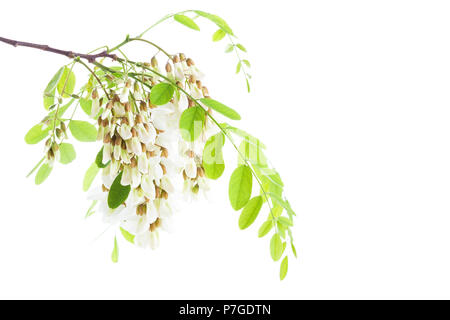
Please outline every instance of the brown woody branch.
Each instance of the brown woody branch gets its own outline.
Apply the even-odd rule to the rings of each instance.
[[[91,63],[95,62],[97,58],[110,58],[116,61],[117,57],[115,54],[111,54],[106,51],[101,52],[97,54],[86,54],[78,53],[71,51],[67,51],[59,49],[53,48],[47,45],[36,44],[27,42],[18,41],[0,37],[0,41],[6,43],[15,47],[19,46],[32,48],[50,52],[61,55],[63,55],[69,58],[73,59],[77,57],[84,59]]]

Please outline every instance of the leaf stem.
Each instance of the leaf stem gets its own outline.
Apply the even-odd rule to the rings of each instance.
[[[109,101],[110,99],[110,98],[109,94],[108,94],[106,89],[99,78],[98,77],[92,69],[84,62],[79,58],[77,58],[79,57],[75,58],[75,61],[83,65],[95,78],[103,90],[105,94],[108,99]]]

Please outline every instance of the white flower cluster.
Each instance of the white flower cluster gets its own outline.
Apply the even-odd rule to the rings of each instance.
[[[155,249],[159,243],[159,229],[169,231],[176,200],[181,193],[187,198],[196,197],[200,191],[205,192],[208,188],[207,179],[202,164],[202,152],[210,125],[207,118],[200,138],[193,142],[187,142],[182,139],[179,128],[180,117],[183,111],[196,104],[183,93],[175,94],[171,101],[165,105],[155,107],[150,100],[150,90],[141,84],[130,79],[121,79],[116,89],[109,94],[110,99],[100,98],[96,89],[92,93],[92,103],[91,116],[98,119],[99,128],[98,139],[103,141],[103,163],[107,164],[102,173],[102,185],[90,198],[100,201],[99,209],[103,214],[105,222],[120,226],[134,236],[134,243],[141,247]],[[200,82],[201,74],[191,59],[187,59],[181,54],[173,57],[165,66],[166,76],[196,99],[208,97],[208,91]],[[116,209],[111,209],[108,205],[108,194],[113,183],[121,174],[120,183],[124,186],[130,186],[131,190],[127,200]],[[154,57],[148,67],[162,74]],[[164,81],[157,76],[147,79],[152,86]]]

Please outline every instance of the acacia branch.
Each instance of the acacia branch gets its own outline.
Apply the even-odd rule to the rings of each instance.
[[[97,54],[86,54],[78,53],[71,51],[67,51],[59,49],[53,48],[47,45],[36,44],[27,42],[18,41],[0,37],[0,41],[6,43],[15,47],[19,46],[32,48],[50,52],[61,55],[63,55],[69,58],[73,59],[77,57],[84,59],[91,63],[95,62],[97,58],[110,58],[116,61],[117,57],[115,54],[111,54],[107,51],[103,51]]]

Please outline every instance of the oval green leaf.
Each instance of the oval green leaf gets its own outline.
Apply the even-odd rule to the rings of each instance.
[[[293,253],[295,257],[296,259],[297,257],[297,253],[296,248],[294,244],[294,243],[291,242],[291,248]]]
[[[39,168],[39,169],[35,177],[35,184],[38,185],[42,184],[48,177],[50,174],[53,168],[49,164],[45,163]]]
[[[247,52],[246,48],[241,44],[237,44],[236,47],[240,49],[241,51],[246,52]]]
[[[44,106],[46,110],[49,110],[49,107],[54,104],[54,97],[57,85],[60,80],[62,75],[64,71],[64,66],[57,71],[57,72],[50,81],[44,91]]]
[[[203,98],[199,100],[205,105],[229,118],[233,120],[240,120],[241,116],[234,110],[227,106],[215,100],[208,98]]]
[[[118,208],[118,207],[126,201],[128,197],[131,190],[131,189],[130,185],[124,186],[121,184],[121,180],[123,172],[121,172],[116,178],[112,184],[111,188],[108,195],[108,204],[109,208],[114,209]]]
[[[191,142],[197,139],[200,135],[202,131],[205,119],[205,110],[201,107],[195,106],[185,110],[182,114],[180,118],[179,126],[181,131],[181,134],[184,140]]]
[[[269,233],[273,226],[273,224],[272,220],[266,220],[261,226],[258,232],[258,237],[263,237],[267,234]]]
[[[283,246],[282,241],[280,237],[276,232],[272,237],[270,243],[270,250],[271,256],[274,261],[278,261],[281,257],[283,253]]]
[[[213,34],[212,39],[215,42],[217,42],[223,39],[226,35],[226,33],[221,29],[219,29]]]
[[[288,257],[286,256],[282,261],[280,267],[280,280],[282,280],[286,277],[288,270]]]
[[[37,124],[30,129],[25,136],[25,142],[28,144],[36,144],[41,141],[47,137],[51,128],[48,125],[44,130],[43,128],[44,124]]]
[[[119,258],[119,251],[116,236],[114,239],[114,247],[111,255],[111,259],[113,263],[117,263]]]
[[[120,226],[120,230],[124,238],[131,243],[134,243],[134,240],[135,236],[126,230],[121,227]]]
[[[70,97],[70,96],[73,92],[75,87],[76,79],[74,73],[68,67],[64,67],[64,70],[62,75],[58,82],[57,87],[58,92],[61,96],[65,98]]]
[[[85,192],[89,189],[93,182],[100,169],[98,167],[94,162],[88,169],[85,174],[83,182],[83,191],[85,191]]]
[[[226,22],[225,20],[218,16],[213,14],[208,13],[203,11],[197,10],[195,10],[195,13],[209,20],[214,23],[220,28],[227,33],[231,35],[234,35],[232,30]]]
[[[72,144],[68,143],[62,143],[59,145],[60,155],[60,162],[63,164],[68,164],[73,161],[76,157],[76,153],[74,148]]]
[[[178,14],[177,13],[174,17],[174,20],[186,26],[187,27],[197,31],[200,31],[200,29],[198,25],[190,18],[184,15]]]
[[[229,198],[232,208],[237,211],[244,207],[248,202],[250,198],[252,190],[252,183],[253,179],[251,169],[245,165],[241,165],[235,169],[230,178],[229,187]]]
[[[97,137],[97,129],[93,125],[88,122],[79,120],[72,120],[69,124],[69,128],[73,136],[78,140],[82,142],[95,142]]]
[[[261,195],[256,197],[252,198],[245,206],[240,216],[239,221],[239,228],[242,230],[247,228],[254,222],[258,215],[260,211],[263,204],[263,200]]]
[[[174,86],[168,83],[161,83],[152,87],[150,94],[150,100],[152,104],[157,105],[163,105],[168,103],[172,98],[175,92],[175,90]]]
[[[89,100],[84,98],[80,98],[79,101],[81,107],[84,112],[89,116],[91,115],[92,104],[92,100]]]
[[[206,143],[203,151],[202,162],[203,168],[205,169],[205,173],[208,178],[215,180],[219,178],[223,174],[225,167],[222,150],[225,140],[223,133],[219,133],[212,136],[208,139]]]

